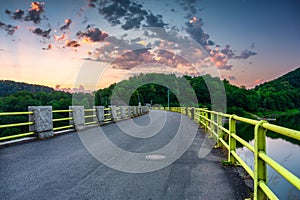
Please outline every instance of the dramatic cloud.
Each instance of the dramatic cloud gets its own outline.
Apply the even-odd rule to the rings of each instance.
[[[207,48],[207,45],[211,45],[213,42],[208,40],[209,38],[209,34],[205,33],[202,27],[203,25],[203,23],[202,18],[200,18],[192,17],[186,24],[187,30],[186,28],[187,33],[189,33],[192,38],[201,45],[205,48]]]
[[[247,59],[252,56],[257,55],[257,53],[250,50],[244,49],[246,50],[244,50],[238,55],[233,58],[237,59]]]
[[[191,18],[191,17],[196,15],[197,13],[196,5],[195,5],[197,2],[197,0],[178,0],[176,1],[183,9],[187,13],[185,17],[187,18]]]
[[[78,47],[81,45],[77,42],[79,41],[73,40],[67,40],[65,44],[66,47]]]
[[[151,13],[147,15],[146,18],[146,26],[151,27],[164,27],[169,24],[164,23],[162,19],[162,15],[153,15],[153,13]]]
[[[150,11],[145,10],[142,5],[132,1],[128,0],[121,1],[100,1],[98,10],[100,14],[102,14],[107,21],[113,26],[117,25],[121,25],[121,29],[128,30],[135,28],[140,28],[141,26],[152,27],[165,27],[167,24],[163,22],[161,15],[155,15]],[[93,1],[93,4],[97,2]]]
[[[67,37],[65,36],[67,35],[63,34],[60,36],[54,35],[54,39],[57,41],[63,40]]]
[[[39,28],[35,28],[37,29],[32,30],[33,33],[37,35],[41,36],[45,38],[48,38],[49,40],[50,36],[51,29],[50,29],[43,31],[43,30]]]
[[[211,51],[210,54],[211,57],[210,58],[211,62],[214,63],[215,66],[220,69],[226,70],[230,70],[233,66],[228,64],[228,59],[227,55],[221,52],[220,52],[219,48],[215,48],[217,49]]]
[[[13,35],[18,28],[19,28],[18,26],[14,26],[9,24],[4,23],[0,21],[0,28],[7,32],[7,35]]]
[[[52,44],[48,44],[47,48],[41,48],[44,50],[51,50],[53,48]]]
[[[44,4],[42,3],[36,2],[32,2],[31,5],[31,10],[30,8],[26,15],[24,20],[27,21],[32,21],[36,24],[40,23],[42,19],[42,15],[44,11]]]
[[[203,59],[209,56],[205,50],[199,49],[199,45],[195,43],[187,37],[183,37],[177,32],[171,31],[167,31],[164,29],[150,29],[146,31],[142,30],[140,33],[136,32],[136,37],[132,39],[131,35],[122,34],[121,38],[112,37],[108,37],[102,45],[94,51],[89,53],[89,58],[84,60],[112,63],[113,68],[128,70],[135,68],[139,68],[136,70],[147,70],[151,69],[158,70],[167,71],[178,74],[199,75],[196,66],[202,67],[203,63]],[[143,36],[138,37],[139,33]],[[150,39],[150,43],[148,39]]]
[[[11,17],[12,19],[17,20],[23,19],[25,12],[22,10],[17,10],[14,12],[10,11],[6,9],[5,12],[5,13]]]
[[[65,22],[65,26],[64,24],[61,28],[60,26],[60,30],[70,29],[69,28],[69,27],[72,22],[72,20],[70,19],[66,19]]]
[[[185,68],[186,70],[191,69],[193,68],[190,63],[181,57],[174,54],[174,53],[164,50],[151,50],[151,48],[142,48],[144,49],[139,49],[130,51],[120,56],[117,59],[116,58],[112,64],[114,68],[124,69],[129,70],[133,68],[138,67],[144,65],[151,64],[152,67],[155,67],[158,63],[161,68],[162,65],[171,68],[177,69],[181,68]]]
[[[82,31],[77,32],[76,35],[78,38],[82,38],[85,42],[100,42],[104,41],[105,38],[108,37],[108,34],[102,31],[101,31],[97,28],[93,29],[89,29],[85,32],[80,32]]]
[[[233,52],[230,48],[230,45],[227,44],[224,49],[223,48],[220,52],[226,55],[228,59],[230,59],[234,58],[235,54]]]
[[[31,4],[31,8],[25,13],[24,11],[19,9],[14,12],[6,9],[5,12],[8,15],[13,19],[16,20],[20,20],[31,21],[35,23],[35,24],[39,24],[43,18],[42,14],[44,13],[44,4],[42,3],[36,2],[32,2]]]
[[[141,64],[143,64],[151,62],[152,58],[152,54],[148,51],[151,50],[148,48],[144,48],[146,49],[140,49],[134,50],[124,54],[119,57],[113,62],[113,66],[114,68],[129,69],[136,67]]]
[[[87,43],[101,42],[96,50],[92,52],[88,51],[88,56],[87,60],[100,61],[113,61],[115,68],[130,69],[143,64],[166,66],[178,70],[184,74],[198,74],[194,66],[210,66],[213,65],[222,70],[230,70],[233,66],[227,63],[231,59],[246,59],[257,54],[253,50],[255,44],[251,44],[250,50],[244,50],[239,54],[233,51],[229,44],[222,48],[218,45],[213,50],[214,41],[210,40],[209,34],[204,31],[202,18],[197,18],[199,10],[196,9],[197,0],[176,0],[183,9],[183,16],[186,18],[186,23],[182,24],[169,25],[164,22],[162,15],[156,14],[149,10],[145,9],[143,5],[133,0],[87,0],[87,7],[80,9],[79,15],[84,24],[88,22],[88,17],[83,17],[83,13],[90,8],[96,8],[101,15],[112,25],[124,30],[138,29],[142,27],[160,27],[157,29],[148,29],[139,35],[134,34],[130,36],[126,35],[119,37],[109,37],[109,34],[91,24],[87,25],[86,29],[77,31],[75,39],[74,36],[74,31],[70,29],[71,35],[63,31],[71,28],[72,18],[64,20],[65,24],[60,25],[57,35],[53,35],[55,42],[64,40],[65,44],[58,42],[63,48],[68,47],[76,48]],[[37,25],[45,18],[44,14],[44,3],[32,2],[29,10],[19,10],[13,11],[5,10],[5,13],[12,19],[16,20],[31,21]],[[30,29],[33,34],[49,39],[51,33],[51,24],[48,24],[49,30],[44,30],[35,27]],[[8,35],[13,35],[18,27],[0,22],[0,28],[5,30]],[[181,37],[177,32],[169,30],[184,30],[188,33],[190,37]],[[177,4],[174,8],[166,6],[172,12],[182,12]],[[42,50],[48,50],[52,49],[52,44],[50,44]],[[228,77],[232,81],[234,77]],[[200,44],[203,48],[199,49]],[[190,44],[195,42],[194,46]],[[192,62],[193,66],[188,62]],[[191,37],[194,41],[190,40]]]

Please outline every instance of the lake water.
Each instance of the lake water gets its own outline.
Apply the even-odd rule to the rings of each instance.
[[[267,132],[267,154],[273,159],[283,166],[291,172],[298,177],[300,177],[300,141],[292,140],[287,138],[271,132]],[[268,173],[268,185],[277,196],[281,199],[292,199],[290,200],[300,199],[300,191],[292,185],[270,167],[267,167]],[[286,116],[278,118],[275,122],[271,122],[271,123],[290,128],[297,130],[300,130],[300,114],[292,116]],[[241,124],[237,126],[237,132],[244,134],[238,134],[248,141],[253,145],[253,133],[254,127]],[[247,149],[248,148],[243,147],[236,150],[243,160],[253,169],[254,165],[254,157],[252,152]]]

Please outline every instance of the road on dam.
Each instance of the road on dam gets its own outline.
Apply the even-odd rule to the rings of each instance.
[[[196,123],[191,120],[186,116],[176,113],[161,111],[150,111],[150,113],[136,118],[102,126],[88,128],[82,131],[63,134],[47,140],[42,140],[6,147],[0,149],[0,199],[118,199],[161,200],[206,199],[244,199],[248,197],[248,190],[243,181],[230,166],[222,166],[221,161],[225,159],[222,150],[212,148],[214,142],[206,136]]]

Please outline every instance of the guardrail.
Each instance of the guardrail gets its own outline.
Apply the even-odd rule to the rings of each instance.
[[[53,131],[59,131],[65,129],[74,128],[74,125],[70,125],[68,122],[69,125],[55,127],[57,126],[53,125]],[[62,118],[53,118],[52,122],[54,122],[52,123],[66,121],[70,122],[70,120],[73,120],[73,117],[64,117]],[[70,116],[70,113],[74,111],[72,110],[54,110],[51,112],[55,115],[54,113],[58,113],[60,114],[65,113],[69,114],[67,115]]]
[[[22,133],[14,135],[10,135],[2,137],[0,137],[0,142],[5,140],[16,139],[14,138],[19,138],[32,135],[36,134],[33,132],[25,132],[27,133]],[[24,126],[28,126],[33,124],[35,122],[24,122],[20,123],[8,124],[0,125],[0,129],[16,127]],[[0,117],[3,116],[8,116],[25,115],[31,115],[34,113],[32,112],[7,112],[5,113],[0,113]]]
[[[0,136],[0,145],[9,140],[23,138],[27,136],[34,136],[30,138],[36,138],[45,139],[52,136],[59,131],[77,130],[81,130],[89,126],[107,124],[116,121],[118,121],[132,117],[136,117],[148,112],[149,108],[145,106],[114,106],[106,108],[103,106],[96,106],[92,109],[86,109],[82,106],[70,106],[68,110],[52,110],[51,106],[28,106],[29,112],[10,112],[0,113],[0,117],[10,116],[14,117],[19,115],[23,115],[27,116],[27,120],[25,117],[23,120],[24,122],[5,124],[0,125],[0,131],[7,128],[20,127],[28,126],[29,132],[14,134]],[[18,132],[22,132],[19,129]],[[13,120],[17,121],[18,119]]]
[[[300,141],[300,131],[298,131],[283,127],[271,124],[263,120],[259,121],[242,117],[235,115],[231,115],[219,112],[211,111],[204,108],[180,107],[172,107],[170,111],[182,113],[194,120],[207,132],[214,137],[217,143],[217,147],[224,146],[228,151],[228,162],[232,164],[240,164],[252,178],[254,182],[254,199],[279,199],[268,186],[267,183],[267,164],[271,167],[296,188],[300,191],[300,179],[267,155],[266,148],[266,134],[267,130],[295,139]],[[249,143],[237,135],[236,130],[236,122],[242,122],[254,126],[254,147]],[[236,143],[237,141],[252,152],[254,155],[254,170],[244,162],[240,156],[236,152]],[[229,123],[229,130],[222,126],[224,119],[228,119]],[[164,109],[162,107],[153,109]]]
[[[97,119],[95,118],[97,117],[95,111],[96,113],[96,109],[86,109],[84,110],[85,116],[84,115],[85,121],[85,125],[94,125],[98,123]]]
[[[110,107],[108,108],[104,108],[104,123],[108,123],[112,121],[113,119],[112,112],[112,108]]]

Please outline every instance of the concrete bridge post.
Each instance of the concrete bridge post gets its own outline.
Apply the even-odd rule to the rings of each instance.
[[[137,108],[137,115],[140,116],[141,114],[141,106],[137,106],[136,110]]]
[[[127,113],[126,112],[127,106],[120,106],[121,114],[121,119],[126,119],[127,117]]]
[[[118,106],[108,106],[111,108],[112,116],[112,120],[114,121],[118,121],[117,107]]]
[[[133,117],[137,116],[137,107],[136,106],[132,106],[132,115]]]
[[[96,110],[96,115],[98,123],[101,124],[104,122],[104,106],[94,106],[94,107]]]
[[[126,115],[127,119],[131,118],[131,107],[130,106],[126,106]]]
[[[34,122],[34,124],[29,126],[29,130],[30,132],[34,132],[36,133],[38,138],[41,139],[45,139],[53,136],[53,131],[52,110],[52,106],[29,106],[28,109],[28,111],[33,112],[33,115],[29,115],[29,120],[30,122]]]
[[[129,108],[129,115],[128,113],[129,117],[129,118],[133,117],[134,113],[133,115],[133,107],[131,106],[129,106],[128,110]]]
[[[78,131],[83,130],[85,127],[85,120],[84,115],[85,115],[84,111],[84,107],[82,106],[69,106],[69,109],[73,111],[71,112],[70,113],[70,117],[74,118],[72,119],[74,120],[70,120],[70,124],[74,125],[74,128]]]

